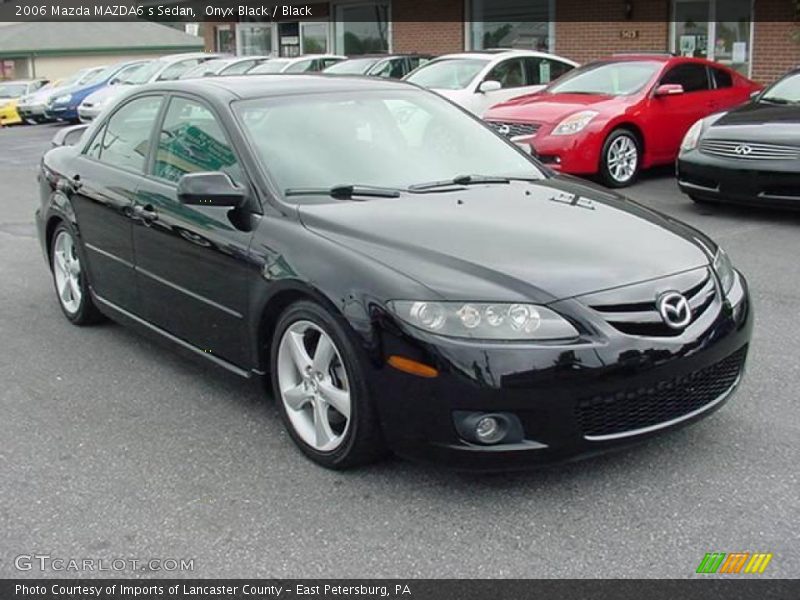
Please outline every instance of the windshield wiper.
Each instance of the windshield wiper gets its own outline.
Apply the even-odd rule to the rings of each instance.
[[[449,180],[445,180],[426,183],[415,184],[408,187],[409,192],[417,192],[431,190],[444,187],[463,186],[487,184],[509,184],[513,181],[534,182],[541,181],[541,178],[531,177],[501,176],[461,175]]]
[[[795,104],[796,102],[780,97],[763,97],[759,99],[760,102],[764,102],[774,104],[784,105]]]
[[[285,191],[286,197],[295,196],[301,196],[316,195],[329,196],[335,199],[344,200],[354,200],[358,197],[397,198],[401,196],[398,190],[358,185],[340,185],[327,188],[290,188]]]

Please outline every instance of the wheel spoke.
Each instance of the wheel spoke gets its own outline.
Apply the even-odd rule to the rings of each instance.
[[[317,345],[313,359],[313,370],[327,374],[331,362],[335,356],[335,350],[332,342],[326,335],[321,334]]]
[[[334,387],[330,381],[320,382],[319,389],[321,394],[325,401],[331,405],[334,409],[348,419],[350,418],[350,396],[349,392]]]
[[[59,289],[59,294],[62,301],[65,305],[71,302],[73,298],[71,288],[68,277],[66,277],[62,283]]]
[[[318,398],[313,401],[313,411],[314,427],[316,438],[316,443],[318,448],[324,448],[336,437],[335,433],[331,429],[327,414],[327,406],[325,402]]]
[[[77,301],[80,297],[81,294],[77,280],[77,278],[72,276],[67,277],[68,286],[70,289],[70,293],[73,299]]]
[[[298,372],[303,373],[307,371],[312,365],[312,360],[305,348],[303,334],[292,332],[290,332],[287,339],[292,358]]]
[[[299,410],[309,402],[309,398],[306,387],[301,383],[284,391],[282,391],[283,399],[290,408],[294,410]]]
[[[57,267],[64,273],[66,274],[68,270],[66,258],[64,253],[58,250],[55,254]]]

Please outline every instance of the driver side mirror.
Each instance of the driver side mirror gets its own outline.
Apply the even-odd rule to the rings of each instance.
[[[657,97],[663,97],[667,96],[680,95],[684,93],[684,87],[680,84],[662,84],[657,87],[654,94]]]
[[[750,99],[754,100],[759,97],[762,92],[762,90],[755,90],[757,91],[753,91],[750,95]]]
[[[496,91],[502,89],[502,85],[499,81],[493,80],[485,80],[479,85],[478,90],[479,93],[484,93]]]
[[[51,141],[52,147],[73,146],[77,144],[89,126],[88,124],[77,124],[60,129],[55,135]]]
[[[234,184],[228,175],[222,172],[216,171],[214,172],[200,172],[183,175],[178,182],[177,195],[180,204],[199,206],[210,206],[234,208],[241,208],[246,203],[246,194],[244,189]]]
[[[109,85],[116,85],[120,82],[120,78],[118,77],[114,77],[109,81]]]

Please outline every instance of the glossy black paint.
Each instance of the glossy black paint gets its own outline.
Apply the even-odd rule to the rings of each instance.
[[[677,164],[679,188],[686,194],[708,201],[800,209],[800,160],[793,158],[782,160],[757,160],[750,158],[732,158],[709,155],[698,148],[680,155]],[[772,144],[797,149],[800,156],[800,105],[776,105],[756,100],[715,118],[706,126],[701,139],[728,140],[739,143]]]
[[[572,411],[577,401],[589,395],[653,384],[711,365],[749,344],[752,321],[746,284],[740,275],[731,299],[724,299],[708,266],[717,246],[700,232],[606,190],[569,177],[548,177],[540,182],[474,186],[454,190],[356,202],[319,199],[301,206],[288,203],[273,189],[268,173],[257,164],[230,110],[230,103],[242,98],[323,91],[392,89],[402,83],[320,76],[275,76],[268,78],[226,78],[223,85],[213,79],[157,84],[134,94],[179,94],[200,99],[214,110],[237,152],[248,186],[248,202],[239,209],[181,204],[176,185],[149,175],[125,173],[81,155],[82,146],[54,148],[44,157],[40,179],[42,206],[36,213],[42,247],[47,252],[50,232],[59,219],[72,222],[84,247],[94,296],[101,311],[246,377],[267,372],[269,340],[277,317],[294,299],[312,298],[343,320],[360,342],[359,354],[388,444],[402,455],[445,460],[462,467],[501,468],[592,453],[647,438],[651,433],[613,441],[593,442],[582,437]],[[386,308],[387,301],[402,299],[528,302],[546,304],[573,322],[581,336],[574,342],[510,343],[449,339],[422,332],[398,321]],[[616,302],[651,300],[686,272],[708,272],[716,292],[713,307],[677,336],[656,338],[624,335],[589,308],[585,296],[606,290]],[[527,432],[524,443],[495,447],[479,446],[460,439],[453,422],[454,410],[511,411],[520,416]],[[386,366],[387,357],[396,354],[420,360],[440,370],[438,378],[424,380]],[[86,139],[103,123],[93,122]]]

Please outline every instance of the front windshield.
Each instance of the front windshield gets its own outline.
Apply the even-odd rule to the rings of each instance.
[[[287,60],[270,60],[258,66],[253,69],[249,73],[259,74],[268,73],[279,73],[290,62]]]
[[[488,60],[476,58],[453,58],[433,61],[412,72],[406,79],[411,82],[426,88],[453,90],[463,89],[467,87],[484,67],[488,64]]]
[[[119,83],[129,85],[140,85],[146,83],[166,65],[165,61],[160,61],[156,60],[146,64],[139,69],[121,78]]]
[[[760,99],[761,101],[782,103],[787,104],[800,104],[800,71],[798,73],[788,76],[776,83],[765,91]]]
[[[225,66],[231,63],[231,59],[211,59],[213,60],[206,61],[190,69],[182,75],[181,74],[180,79],[187,79],[201,77],[218,73]]]
[[[341,74],[352,74],[357,75],[366,73],[370,67],[374,65],[379,60],[376,58],[362,58],[343,61],[333,65],[324,70],[325,73]]]
[[[119,64],[106,67],[97,69],[97,70],[90,73],[79,81],[80,85],[88,85],[95,84],[108,79],[120,69]]]
[[[106,67],[98,67],[89,69],[82,73],[71,83],[74,85],[86,85],[95,81],[98,75],[104,71]]]
[[[22,96],[25,92],[27,87],[26,84],[8,84],[4,85],[0,85],[0,98],[17,98]]]
[[[497,136],[480,122],[436,95],[412,89],[358,93],[333,93],[256,99],[235,103],[235,110],[257,154],[282,191],[303,188],[327,189],[339,185],[373,186],[406,189],[411,185],[448,180],[465,175],[530,178],[542,178],[543,174],[530,159]]]
[[[565,75],[544,91],[553,94],[591,94],[617,96],[629,95],[638,92],[650,81],[662,66],[659,61],[622,61],[596,62],[575,69]]]

